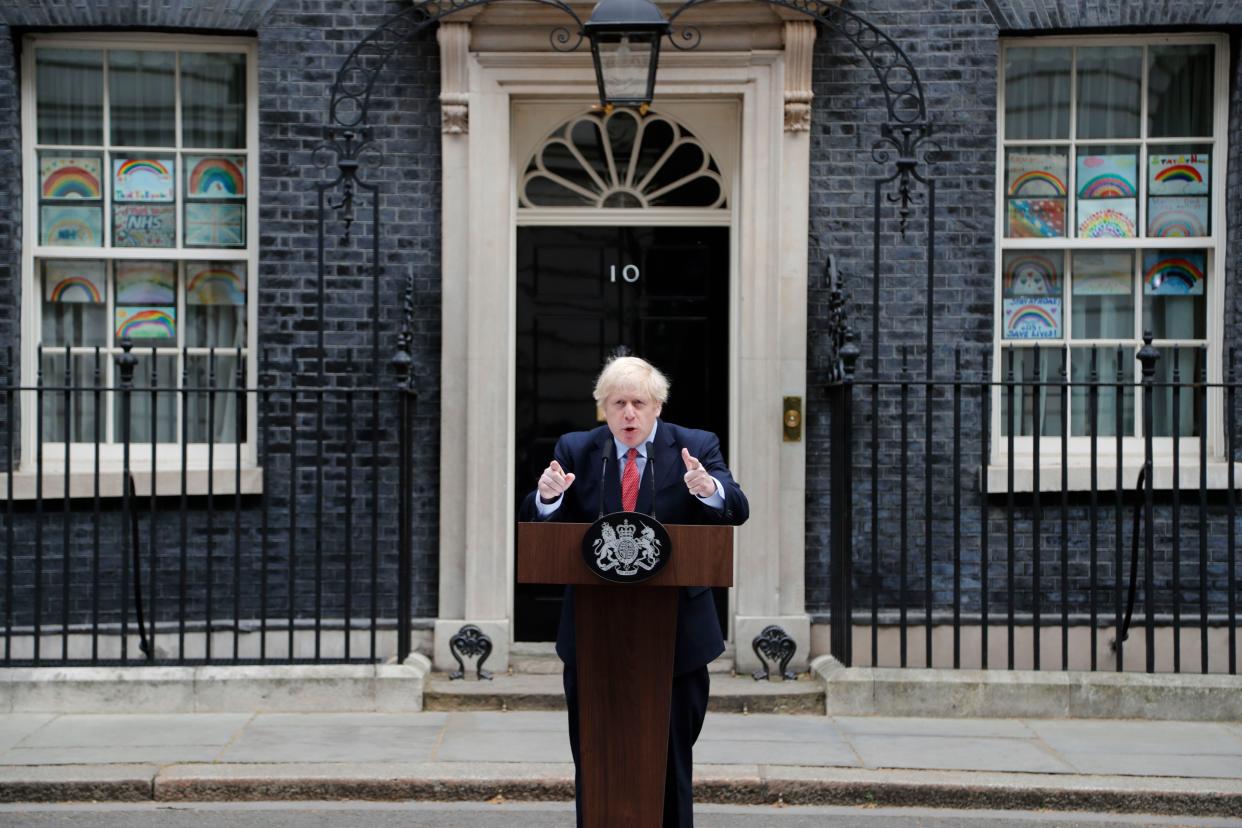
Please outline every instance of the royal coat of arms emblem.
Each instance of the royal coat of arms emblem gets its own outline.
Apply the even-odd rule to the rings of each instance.
[[[583,545],[583,556],[588,566],[598,575],[608,580],[618,582],[638,582],[652,576],[667,563],[670,548],[667,532],[661,524],[649,516],[636,513],[619,512],[600,518],[585,535]]]

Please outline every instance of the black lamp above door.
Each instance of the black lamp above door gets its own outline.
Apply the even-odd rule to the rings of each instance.
[[[619,106],[636,107],[645,110],[652,100],[658,63],[660,40],[669,32],[669,22],[651,0],[601,0],[594,9],[590,18],[584,25],[584,31],[590,41],[602,106],[608,111]]]

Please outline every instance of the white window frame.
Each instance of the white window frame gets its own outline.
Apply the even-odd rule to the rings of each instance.
[[[1208,383],[1219,383],[1223,377],[1224,295],[1227,229],[1226,173],[1229,154],[1229,38],[1220,34],[1121,35],[1002,38],[998,52],[997,133],[996,153],[993,342],[992,379],[999,383],[1006,377],[1008,345],[1028,350],[1034,342],[1003,339],[1003,255],[1012,250],[1052,251],[1127,250],[1141,252],[1150,249],[1206,249],[1208,273],[1206,334]],[[1139,149],[1139,175],[1146,177],[1147,117],[1148,60],[1144,59],[1140,95],[1140,137],[1129,139],[1005,139],[1006,52],[1011,48],[1049,47],[1162,46],[1170,45],[1211,45],[1215,46],[1214,101],[1211,178],[1211,236],[1204,238],[1138,238],[1122,240],[1079,239],[1074,233],[1073,208],[1076,193],[1073,145],[1087,143],[1115,145],[1131,144]],[[1006,150],[1012,146],[1070,147],[1066,211],[1066,236],[1054,238],[1006,238]],[[1199,437],[1157,437],[1153,439],[1154,477],[1156,488],[1172,488],[1173,440],[1180,441],[1180,473],[1182,486],[1199,486]],[[1208,488],[1226,488],[1223,393],[1218,388],[1207,391],[1207,432]],[[991,458],[987,470],[989,491],[1005,491],[1008,486],[1009,437],[1002,433],[1003,388],[993,386],[991,406]],[[1141,433],[1141,393],[1134,394],[1137,436],[1122,436],[1123,481],[1131,488],[1143,463],[1145,440]],[[1070,437],[1067,451],[1070,490],[1089,489],[1091,437]],[[1061,484],[1061,437],[1040,435],[1041,490],[1057,491]],[[1034,437],[1014,435],[1015,491],[1033,490]],[[1097,437],[1098,486],[1103,490],[1115,486],[1116,437]],[[1062,339],[1038,341],[1041,350],[1060,352],[1067,342],[1070,321],[1063,305]],[[1136,340],[1092,340],[1107,349],[1120,344],[1129,350],[1142,343]],[[1077,83],[1072,80],[1070,102],[1071,136],[1077,113]],[[1138,223],[1145,234],[1146,205],[1138,198]],[[1155,347],[1171,354],[1172,341],[1155,340]],[[1135,313],[1141,319],[1143,294],[1135,295]],[[1133,360],[1134,382],[1141,379],[1140,364]],[[1209,143],[1193,139],[1177,139],[1176,144]],[[1070,417],[1068,406],[1062,416]]]
[[[257,42],[252,38],[139,33],[30,34],[22,40],[22,145],[24,242],[21,254],[21,386],[34,388],[38,369],[37,343],[41,338],[41,285],[35,263],[47,259],[102,259],[111,263],[124,260],[232,261],[246,264],[246,374],[252,387],[257,377],[259,158]],[[246,148],[229,152],[246,158],[247,169],[245,248],[131,248],[43,246],[39,229],[39,183],[37,129],[36,50],[40,48],[183,52],[232,52],[246,55]],[[180,493],[181,443],[157,443],[153,459],[150,441],[130,443],[130,466],[139,494],[149,493],[152,478],[159,494]],[[208,452],[214,451],[212,491],[223,494],[235,492],[237,443],[187,443],[186,448],[187,494],[201,494],[207,491]],[[35,497],[36,403],[33,391],[21,394],[20,466],[12,477],[14,499]],[[255,394],[246,394],[246,433],[241,446],[241,493],[261,493],[261,472],[257,467],[257,402]],[[71,497],[94,495],[95,443],[70,443],[67,459]],[[63,496],[66,444],[44,440],[42,448],[43,497]],[[122,493],[123,443],[100,443],[100,495],[115,496]],[[176,149],[159,148],[177,155],[176,186],[184,192],[181,138],[181,86],[176,82]],[[103,206],[104,240],[110,239],[112,223],[110,174],[105,158]],[[106,60],[103,78],[103,147],[111,148],[108,75]],[[183,195],[178,196],[178,242],[180,246],[184,220]],[[107,391],[101,401],[110,423],[112,401]],[[7,496],[8,475],[0,480],[0,496]],[[98,147],[56,147],[56,149],[98,149]],[[59,378],[44,378],[48,384],[58,384]],[[178,288],[178,305],[182,304],[183,289]],[[190,354],[208,350],[192,348]]]

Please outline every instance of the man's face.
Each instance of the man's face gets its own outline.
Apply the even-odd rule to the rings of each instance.
[[[624,445],[631,447],[639,446],[651,431],[662,410],[661,404],[651,400],[642,392],[633,389],[615,392],[604,400],[604,407],[606,420],[613,436]]]

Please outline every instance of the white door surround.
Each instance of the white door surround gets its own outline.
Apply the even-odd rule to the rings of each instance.
[[[442,342],[439,611],[435,626],[434,659],[437,669],[456,668],[447,643],[465,622],[477,625],[493,639],[488,669],[506,670],[511,639],[514,522],[513,457],[516,183],[535,143],[594,98],[595,80],[588,52],[558,53],[547,50],[547,32],[562,22],[524,9],[520,19],[509,8],[440,26],[444,131],[442,147]],[[785,22],[761,4],[721,4],[731,10],[719,32],[703,26],[703,46],[693,52],[662,51],[655,106],[690,125],[733,119],[735,169],[729,172],[732,247],[729,336],[731,467],[751,501],[751,519],[737,533],[732,625],[739,672],[759,666],[748,644],[766,624],[779,623],[799,644],[793,669],[806,669],[811,628],[804,604],[805,444],[782,442],[782,396],[805,396],[809,141],[809,84],[814,25],[804,20]],[[650,211],[632,211],[651,224]]]

